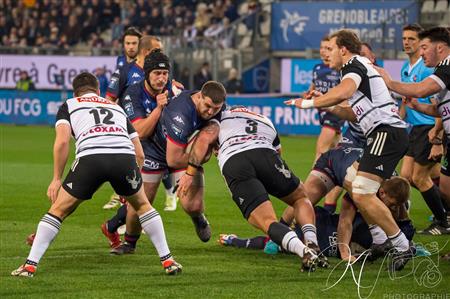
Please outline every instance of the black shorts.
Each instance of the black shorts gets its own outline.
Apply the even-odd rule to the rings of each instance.
[[[118,195],[125,196],[130,196],[136,193],[142,187],[142,180],[139,168],[134,155],[126,154],[95,154],[84,156],[74,161],[71,168],[64,181],[62,187],[70,194],[76,198],[86,200],[91,198],[96,191],[104,182],[108,181]]]
[[[342,132],[341,131],[341,128],[344,124],[346,122],[335,115],[325,110],[319,110],[319,117],[320,125],[323,127],[328,127],[334,130],[338,133]]]
[[[449,166],[450,158],[450,142],[447,142],[446,151],[446,153],[442,161],[441,168],[441,173],[446,176],[450,176],[450,164]]]
[[[382,178],[387,179],[391,177],[395,168],[400,160],[405,154],[408,148],[408,134],[405,128],[398,128],[385,125],[380,125],[371,132],[367,139],[366,145],[364,148],[364,152],[359,165],[358,170],[376,175]]]
[[[269,199],[268,193],[278,198],[284,197],[295,191],[301,181],[291,172],[286,164],[281,158],[278,153],[270,149],[259,148],[246,151],[236,154],[227,160],[222,169],[222,173],[231,192],[233,199],[240,209],[244,217],[248,219],[252,211],[261,204]]]
[[[433,145],[429,142],[428,133],[434,126],[432,125],[422,125],[418,126],[413,126],[413,127],[409,134],[409,147],[406,156],[413,157],[414,161],[422,165],[426,165],[432,163],[437,163],[434,161],[428,159],[432,146]]]

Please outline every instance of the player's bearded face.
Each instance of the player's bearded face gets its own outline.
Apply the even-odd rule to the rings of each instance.
[[[428,67],[435,67],[439,61],[438,62],[438,58],[436,54],[436,44],[431,42],[428,38],[426,38],[420,41],[420,54],[424,61],[424,64]]]
[[[138,52],[138,48],[139,38],[136,36],[125,36],[124,41],[124,45],[125,55],[130,58],[135,58]]]
[[[197,108],[198,112],[201,117],[202,118],[206,120],[210,119],[216,115],[221,109],[223,104],[214,104],[210,97],[202,96],[202,98]]]
[[[167,70],[162,69],[160,70],[154,70],[150,72],[149,77],[150,85],[152,89],[158,92],[160,92],[164,89],[167,84],[169,75],[169,71]]]

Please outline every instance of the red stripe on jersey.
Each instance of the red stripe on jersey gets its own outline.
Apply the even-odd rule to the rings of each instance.
[[[167,139],[173,143],[184,148],[187,147],[187,144],[181,143],[176,141],[170,137],[171,136],[166,135]]]

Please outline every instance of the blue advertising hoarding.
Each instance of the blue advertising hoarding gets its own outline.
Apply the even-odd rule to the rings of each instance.
[[[226,98],[229,105],[242,105],[247,107],[251,110],[260,113],[269,117],[273,122],[280,134],[285,135],[317,135],[320,131],[320,125],[317,111],[314,109],[302,110],[284,105],[283,102],[291,97],[280,95],[267,95],[239,96],[230,96]],[[0,123],[11,124],[50,125],[54,124],[57,111],[62,102],[61,100],[71,96],[70,93],[66,96],[57,91],[51,91],[19,92],[12,90],[0,90]]]
[[[402,28],[405,24],[417,22],[418,18],[419,6],[418,1],[403,0],[391,1],[368,1],[342,2],[321,1],[307,2],[295,1],[272,3],[271,18],[271,50],[281,51],[304,50],[310,48],[319,48],[321,39],[326,35],[343,28],[355,29],[362,40],[370,42],[373,48],[401,49]]]

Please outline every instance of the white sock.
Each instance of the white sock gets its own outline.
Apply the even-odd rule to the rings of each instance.
[[[61,224],[61,221],[57,218],[48,214],[45,214],[39,223],[34,241],[27,260],[31,261],[37,264],[45,253],[51,243],[59,232]]]
[[[303,257],[304,250],[306,246],[304,244],[298,237],[294,231],[291,231],[285,235],[282,240],[282,246],[285,250],[298,255],[301,257]]]
[[[409,242],[408,240],[401,230],[394,235],[389,237],[394,247],[401,252],[403,252],[409,249]]]
[[[369,228],[373,240],[373,244],[380,245],[378,244],[383,244],[388,238],[385,232],[377,225],[370,225]]]
[[[161,262],[162,262],[172,257],[166,240],[164,229],[163,225],[162,220],[159,214],[156,210],[152,208],[152,209],[140,216],[139,218],[142,228],[151,241],[155,247],[160,257]]]
[[[309,241],[313,242],[314,244],[318,245],[316,228],[315,225],[311,224],[305,224],[305,225],[301,227],[301,228],[304,238],[306,244]]]
[[[172,196],[174,195],[173,189],[175,188],[171,188],[169,189],[165,189],[166,195],[167,196],[171,197]]]

